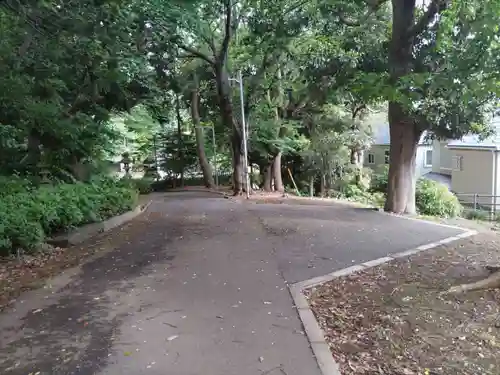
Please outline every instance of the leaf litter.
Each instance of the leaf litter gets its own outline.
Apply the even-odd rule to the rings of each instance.
[[[59,274],[64,270],[78,265],[93,257],[98,256],[112,250],[129,241],[135,234],[143,232],[144,228],[148,224],[149,216],[143,221],[132,221],[119,228],[101,234],[79,245],[72,246],[68,248],[55,247],[45,244],[35,254],[23,256],[20,260],[14,257],[6,258],[0,258],[0,311],[15,301],[22,292],[38,288],[45,285],[45,280]]]
[[[500,373],[500,321],[500,290],[485,290],[456,295],[444,294],[451,286],[481,279],[488,275],[485,265],[500,265],[500,235],[487,231],[469,239],[465,239],[403,259],[398,260],[329,282],[305,292],[314,313],[324,332],[334,358],[339,364],[342,375],[370,375],[374,374],[395,375],[483,375]]]

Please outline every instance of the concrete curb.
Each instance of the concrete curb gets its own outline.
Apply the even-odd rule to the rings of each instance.
[[[174,189],[170,189],[165,191],[164,193],[167,194],[172,193],[187,192],[185,193],[194,192],[198,192],[211,193],[217,195],[225,196],[229,196],[229,194],[227,194],[227,192],[215,190],[206,189],[202,188],[191,188],[189,189],[178,188]]]
[[[128,222],[144,212],[148,209],[152,202],[151,200],[143,205],[139,205],[134,209],[123,214],[113,217],[102,222],[88,224],[69,232],[49,239],[46,242],[51,245],[65,248],[70,246],[79,244],[101,233],[109,231]]]
[[[292,284],[289,286],[289,290],[309,341],[313,352],[319,367],[323,375],[341,375],[339,366],[334,359],[330,351],[329,346],[324,337],[324,333],[314,315],[304,294],[304,290],[333,280],[337,278],[342,277],[364,270],[401,258],[416,254],[420,252],[432,249],[444,244],[450,243],[458,240],[476,235],[478,232],[474,230],[466,230],[463,233],[434,242],[388,256],[376,259],[336,271],[328,274]]]

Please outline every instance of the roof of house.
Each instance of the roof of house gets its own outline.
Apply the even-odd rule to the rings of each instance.
[[[469,148],[491,150],[500,150],[500,117],[495,117],[492,121],[491,126],[494,128],[495,134],[485,139],[481,139],[478,135],[469,135],[465,136],[458,140],[453,140],[447,143],[447,148]]]

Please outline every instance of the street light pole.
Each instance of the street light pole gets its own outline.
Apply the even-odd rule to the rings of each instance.
[[[243,145],[244,173],[245,184],[246,198],[249,199],[249,193],[250,185],[249,187],[248,164],[247,137],[247,133],[245,117],[244,106],[244,99],[243,80],[241,70],[238,73],[238,79],[230,78],[228,79],[239,83],[240,98],[242,130]]]

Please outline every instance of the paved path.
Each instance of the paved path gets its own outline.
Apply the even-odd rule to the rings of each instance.
[[[340,205],[327,207],[240,203],[201,193],[172,193],[152,204],[149,211],[121,230],[113,233],[117,240],[116,248],[105,255],[51,281],[47,288],[25,294],[13,308],[0,315],[0,373],[18,375],[100,374],[207,375],[320,375],[287,289],[287,282],[295,282],[324,274],[340,268],[457,234],[456,230]]]

